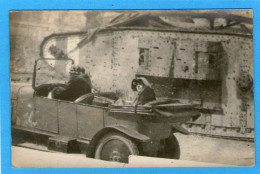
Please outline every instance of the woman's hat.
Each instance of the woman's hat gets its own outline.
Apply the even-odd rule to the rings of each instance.
[[[136,87],[138,86],[136,85],[140,85],[147,86],[145,83],[145,81],[148,81],[144,78],[135,78],[132,82],[131,87],[133,91],[137,91]]]

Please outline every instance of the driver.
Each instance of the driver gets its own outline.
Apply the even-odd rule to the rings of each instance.
[[[54,88],[49,92],[49,93],[47,97],[47,98],[51,99],[55,99],[64,100],[64,93],[65,95],[66,88],[59,86]]]

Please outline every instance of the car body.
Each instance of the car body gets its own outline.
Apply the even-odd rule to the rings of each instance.
[[[116,161],[127,162],[127,158],[130,154],[154,156],[158,156],[163,153],[162,157],[167,157],[165,152],[160,152],[167,146],[163,140],[167,141],[173,154],[168,158],[179,158],[180,154],[179,144],[173,134],[174,132],[189,133],[181,127],[181,124],[193,118],[197,118],[200,114],[199,112],[194,110],[194,105],[180,103],[176,100],[164,100],[153,102],[149,105],[118,105],[112,102],[113,98],[102,95],[102,93],[92,93],[84,95],[82,100],[77,100],[73,102],[48,98],[47,95],[54,87],[66,85],[61,83],[42,84],[35,87],[37,60],[34,69],[33,85],[16,84],[12,84],[12,130],[13,140],[17,139],[17,134],[21,138],[27,133],[34,134],[28,139],[35,139],[32,141],[43,140],[49,149],[68,152],[72,149],[86,153],[87,156]],[[32,138],[40,135],[46,138]],[[128,148],[128,152],[125,154],[124,146]],[[106,153],[110,153],[110,158],[106,157]],[[102,155],[102,149],[106,150]],[[24,133],[16,134],[20,131]],[[166,110],[168,114],[164,115]]]

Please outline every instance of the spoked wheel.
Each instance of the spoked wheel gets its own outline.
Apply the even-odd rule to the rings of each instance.
[[[162,147],[158,152],[158,157],[164,158],[175,159],[179,159],[180,157],[180,148],[177,138],[173,135],[171,135],[171,136],[165,139],[161,140]]]
[[[106,135],[99,141],[96,149],[95,156],[96,159],[100,159],[110,161],[114,161],[127,163],[128,161],[128,156],[131,155],[138,155],[139,153],[137,146],[133,140],[132,140],[128,137],[120,133],[114,132]]]

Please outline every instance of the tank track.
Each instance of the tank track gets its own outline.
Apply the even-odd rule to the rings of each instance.
[[[256,141],[254,139],[254,129],[252,128],[246,128],[245,132],[243,133],[241,133],[241,128],[231,127],[225,127],[215,126],[203,124],[198,124],[189,122],[184,124],[183,127],[187,129],[191,134],[195,134],[199,135],[204,136],[215,138],[220,138],[225,139],[243,141],[252,142]]]

